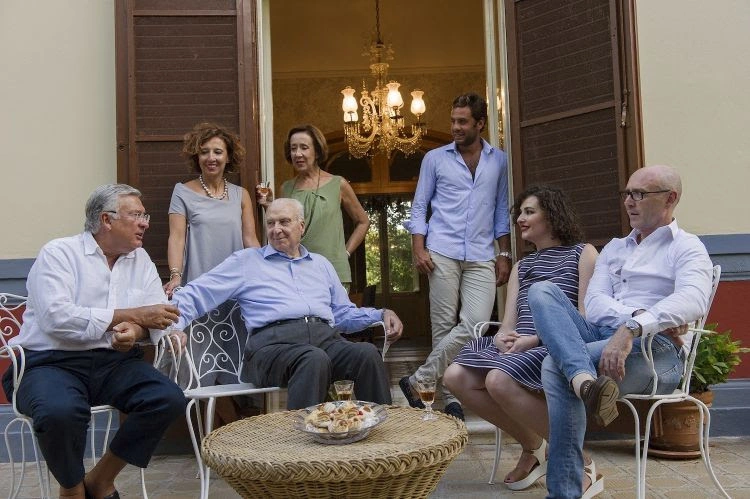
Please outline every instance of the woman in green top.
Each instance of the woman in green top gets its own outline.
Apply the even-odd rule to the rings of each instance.
[[[348,287],[351,282],[351,272],[349,264],[349,257],[363,241],[369,226],[369,219],[351,186],[343,177],[333,175],[321,169],[320,164],[326,161],[328,154],[328,146],[322,133],[317,127],[308,124],[294,127],[288,132],[287,139],[284,144],[285,158],[294,168],[298,175],[282,184],[280,196],[294,198],[301,202],[305,210],[305,231],[301,243],[311,252],[322,254],[332,263],[341,282]],[[348,240],[344,239],[342,207],[354,223],[354,229]],[[265,207],[272,199],[272,195],[262,196],[258,193],[258,203]]]

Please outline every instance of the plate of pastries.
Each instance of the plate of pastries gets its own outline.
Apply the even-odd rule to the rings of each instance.
[[[386,420],[387,414],[385,407],[375,403],[353,400],[346,400],[321,403],[299,411],[294,418],[294,427],[298,430],[311,435],[315,441],[326,444],[348,444],[364,439],[374,427]]]

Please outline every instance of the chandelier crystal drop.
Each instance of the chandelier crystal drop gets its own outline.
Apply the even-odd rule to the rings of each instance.
[[[412,100],[409,111],[416,116],[416,122],[407,127],[402,112],[404,102],[399,89],[400,83],[388,79],[389,64],[384,61],[392,59],[392,49],[382,41],[380,30],[380,17],[379,0],[376,0],[376,38],[369,47],[371,73],[375,80],[375,88],[369,93],[363,80],[361,96],[358,103],[362,106],[362,115],[360,120],[355,90],[349,86],[342,90],[343,100],[342,104],[345,138],[351,155],[357,158],[374,155],[382,151],[389,158],[394,149],[402,151],[407,156],[417,150],[426,131],[426,124],[420,120],[426,111],[422,90],[411,91]]]

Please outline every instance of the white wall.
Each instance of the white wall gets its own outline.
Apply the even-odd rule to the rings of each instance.
[[[750,186],[750,64],[747,59],[750,48],[750,0],[648,0],[637,2],[637,20],[646,164],[663,163],[678,167],[682,174],[684,195],[677,212],[678,220],[685,229],[698,234],[723,234],[750,233],[750,204],[748,197]]]
[[[96,185],[116,181],[115,110],[114,0],[1,0],[0,5],[0,137],[2,188],[0,199],[0,259],[31,258],[47,240],[82,230],[84,201]],[[750,0],[661,0],[637,2],[639,55],[647,164],[668,163],[681,170],[686,194],[677,212],[684,228],[700,234],[750,233],[747,193],[750,188],[750,64],[746,61],[750,45]]]
[[[96,185],[116,181],[114,11],[113,0],[1,0],[0,6],[0,137],[2,192],[0,196],[0,259],[35,257],[41,245],[53,238],[80,232],[83,226],[83,204]]]

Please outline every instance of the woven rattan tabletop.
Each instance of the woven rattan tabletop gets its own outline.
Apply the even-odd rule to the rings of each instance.
[[[463,449],[468,439],[466,428],[461,421],[443,414],[435,421],[421,421],[423,411],[405,407],[387,406],[388,417],[386,421],[373,429],[365,440],[344,445],[328,445],[315,442],[310,435],[294,429],[292,424],[295,411],[287,411],[256,416],[235,422],[213,431],[202,442],[203,457],[209,466],[227,480],[258,481],[289,485],[294,482],[332,482],[373,481],[377,478],[380,487],[385,477],[408,476],[422,469],[435,469],[439,475],[430,482],[433,489],[445,468]]]

